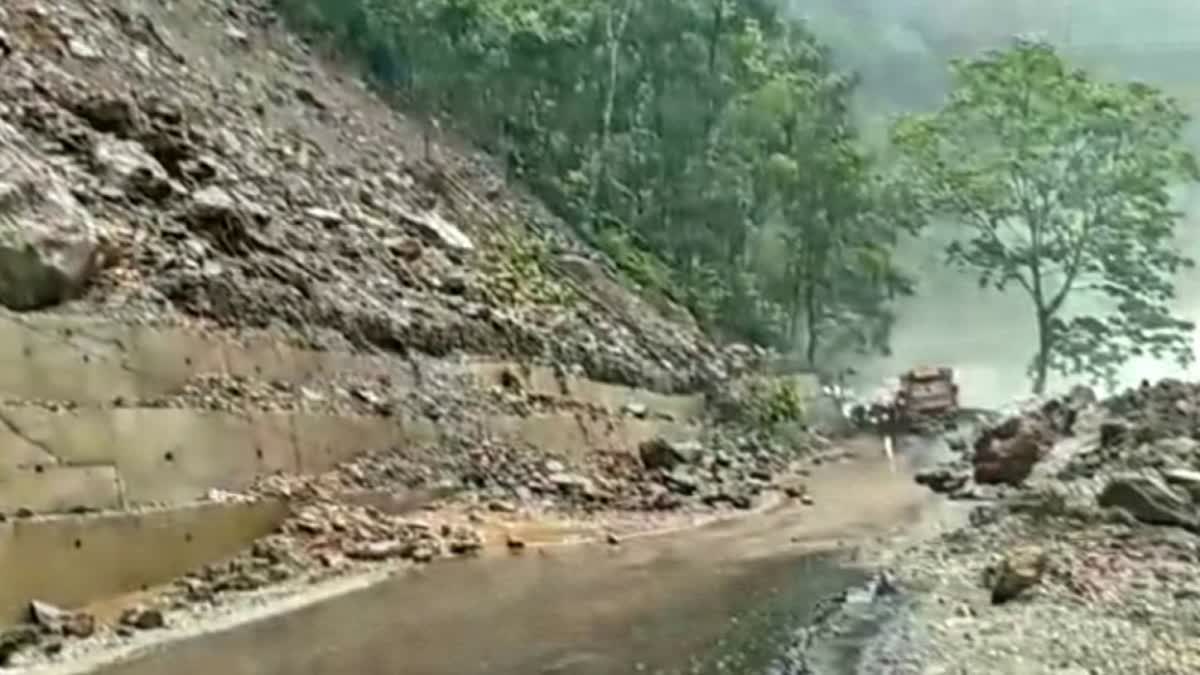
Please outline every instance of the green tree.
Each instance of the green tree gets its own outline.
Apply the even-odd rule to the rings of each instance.
[[[1135,355],[1173,356],[1183,363],[1190,361],[1192,324],[1171,315],[1176,273],[1193,262],[1175,248],[1175,226],[1181,214],[1171,207],[1170,187],[1199,179],[1195,158],[1180,140],[1189,118],[1175,101],[1146,84],[1098,81],[1065,63],[1048,44],[1019,40],[1010,48],[952,64],[954,87],[947,103],[936,113],[905,118],[894,127],[893,138],[927,214],[961,223],[962,233],[947,250],[950,262],[978,274],[981,287],[1020,287],[1031,301],[1038,345],[1030,366],[1034,393],[1043,393],[1050,371],[1112,380],[1119,365]],[[1099,303],[1104,309],[1097,313],[1080,313],[1077,301]]]

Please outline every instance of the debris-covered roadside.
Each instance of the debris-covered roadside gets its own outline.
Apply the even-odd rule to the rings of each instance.
[[[278,531],[229,560],[212,563],[163,588],[141,595],[129,609],[158,619],[102,621],[87,613],[66,612],[38,602],[31,604],[29,623],[6,632],[0,640],[0,654],[13,665],[73,659],[90,649],[109,648],[176,621],[199,622],[210,613],[268,595],[302,592],[315,583],[434,562],[441,558],[472,556],[487,550],[519,554],[528,547],[519,534],[521,524],[574,523],[615,545],[636,532],[689,525],[724,514],[747,513],[776,499],[810,502],[805,485],[806,466],[836,458],[838,448],[818,435],[791,426],[753,433],[731,425],[708,428],[698,441],[685,442],[659,437],[643,442],[636,452],[588,453],[576,460],[471,434],[469,424],[462,424],[435,446],[385,449],[359,457],[319,476],[266,476],[243,495],[212,490],[210,500],[285,499],[291,506],[291,514]]]
[[[922,481],[959,499],[977,501],[968,526],[942,537],[897,550],[875,550],[875,560],[902,591],[903,607],[875,625],[879,635],[863,649],[877,660],[858,672],[918,673],[933,672],[1006,673],[1131,673],[1180,674],[1200,672],[1200,479],[1200,384],[1167,381],[1138,387],[1098,404],[1082,389],[1005,420],[961,447],[962,457],[949,466],[928,470]],[[889,644],[887,655],[872,649],[870,644]],[[897,606],[891,598],[876,601]]]

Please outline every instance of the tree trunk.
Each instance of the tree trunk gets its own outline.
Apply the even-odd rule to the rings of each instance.
[[[1044,308],[1040,306],[1037,309],[1037,322],[1038,346],[1033,365],[1033,386],[1032,393],[1036,396],[1040,396],[1045,393],[1048,376],[1048,367],[1050,359],[1050,351],[1052,347],[1050,332],[1050,317]]]
[[[820,310],[817,296],[816,281],[810,278],[806,287],[805,310],[807,323],[806,348],[806,360],[809,366],[815,368],[817,355],[819,348],[820,332],[819,328],[820,316]]]
[[[611,135],[620,63],[619,59],[621,44],[630,15],[634,7],[634,0],[628,1],[615,25],[613,11],[610,7],[606,24],[606,37],[608,49],[608,79],[601,119],[598,147],[593,153],[588,200],[589,212],[587,216],[589,225],[592,231],[596,231],[598,203],[600,192],[600,185],[605,173],[606,156]]]

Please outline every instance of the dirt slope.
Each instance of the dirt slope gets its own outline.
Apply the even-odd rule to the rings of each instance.
[[[286,31],[264,1],[252,0],[141,1],[9,0],[0,10],[0,227],[9,245],[0,251],[0,301],[12,308],[101,313],[141,322],[198,321],[230,327],[274,327],[314,346],[444,354],[457,351],[547,359],[581,367],[594,378],[673,389],[693,388],[738,367],[751,355],[744,350],[717,350],[677,308],[666,308],[670,318],[622,288],[595,255],[576,244],[561,225],[487,169],[487,163],[434,137],[429,153],[422,127],[395,113],[356,80],[318,58]]]

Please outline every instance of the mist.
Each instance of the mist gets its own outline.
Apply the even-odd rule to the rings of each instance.
[[[941,103],[948,85],[947,60],[1003,45],[1016,35],[1035,36],[1053,43],[1067,59],[1102,76],[1141,80],[1160,86],[1200,118],[1200,79],[1193,73],[1200,56],[1200,4],[1192,0],[1111,0],[1105,3],[1086,3],[1081,0],[957,0],[786,0],[797,17],[806,19],[843,66],[858,71],[863,80],[858,109],[869,138],[881,140],[890,121],[899,113],[933,109]],[[1003,293],[979,289],[974,277],[946,268],[941,247],[953,225],[943,223],[905,247],[902,260],[918,274],[918,294],[901,302],[890,357],[866,359],[854,365],[859,374],[854,383],[867,388],[916,364],[949,365],[957,369],[965,406],[995,406],[1029,394],[1026,370],[1036,346],[1032,306],[1018,291]],[[1179,190],[1178,207],[1187,214],[1178,228],[1181,249],[1200,253],[1200,190]],[[1143,359],[1127,363],[1119,383],[1123,388],[1144,379],[1200,375],[1197,367],[1182,372],[1175,363]],[[1179,279],[1177,312],[1200,324],[1200,273],[1194,270]],[[1193,123],[1189,137],[1200,151],[1200,123]],[[1052,378],[1050,389],[1061,389],[1075,383]],[[1076,302],[1069,311],[1088,312],[1087,302]],[[1200,353],[1200,341],[1193,336],[1193,347]]]

